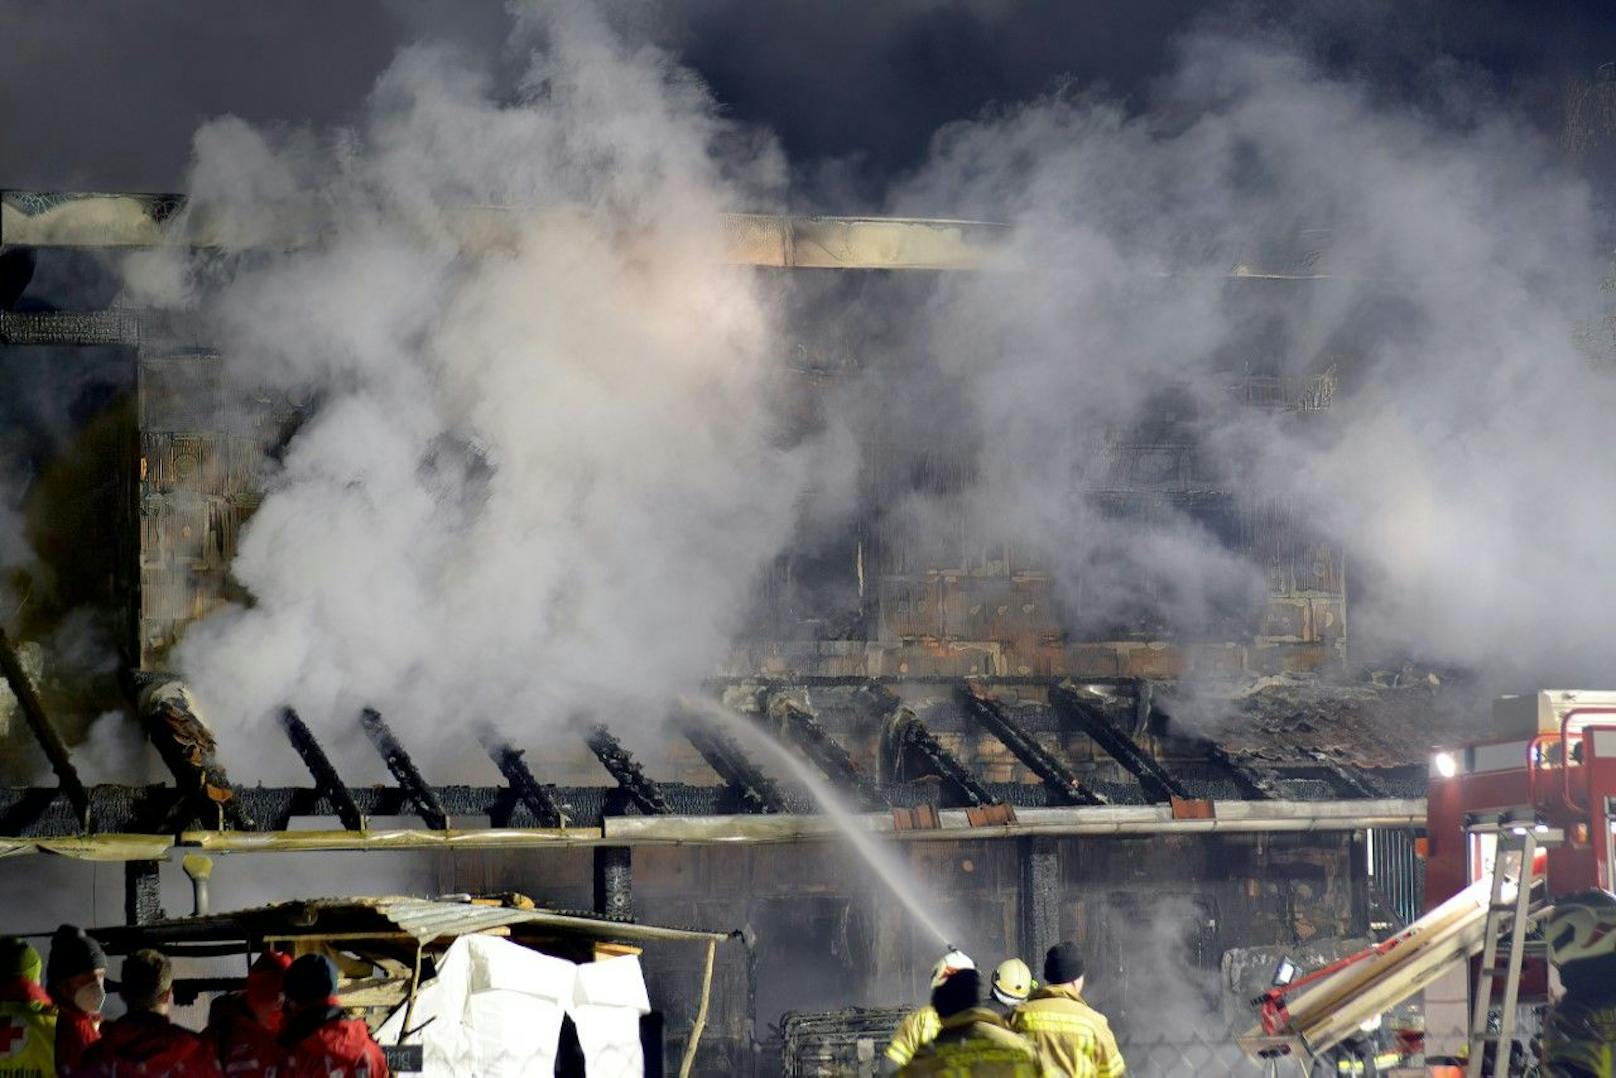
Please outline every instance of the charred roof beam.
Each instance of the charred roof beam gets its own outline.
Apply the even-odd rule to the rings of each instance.
[[[256,826],[243,809],[224,766],[217,760],[217,744],[211,731],[195,710],[188,691],[175,679],[150,684],[140,696],[138,710],[146,735],[175,779],[181,798],[166,825],[178,830],[194,819],[208,827],[221,829],[226,822],[239,829],[253,830]]]
[[[1235,783],[1244,798],[1251,800],[1275,800],[1280,798],[1280,790],[1265,772],[1236,760],[1225,750],[1214,742],[1207,741],[1205,751],[1208,761],[1223,769]]]
[[[547,789],[539,783],[524,760],[524,753],[490,730],[485,730],[481,736],[481,743],[508,783],[513,794],[527,809],[541,827],[565,827],[567,822],[566,815]]]
[[[633,756],[603,724],[597,724],[588,731],[587,745],[617,782],[620,789],[643,813],[650,815],[669,815],[671,810],[660,787],[644,773],[643,769]]]
[[[912,710],[903,705],[898,695],[885,685],[870,683],[861,692],[874,713],[882,722],[890,770],[882,777],[897,781],[906,755],[917,752],[928,763],[930,772],[945,783],[951,796],[947,800],[956,805],[980,807],[998,802],[976,778],[974,773],[938,740]]]
[[[1189,799],[1194,797],[1179,780],[1110,720],[1101,708],[1084,699],[1069,682],[1050,689],[1050,701],[1056,712],[1074,723],[1135,778],[1146,795],[1152,802],[1165,802],[1174,797]]]
[[[902,706],[892,715],[890,728],[895,761],[901,761],[903,750],[908,749],[918,753],[928,761],[930,770],[946,784],[953,796],[949,799],[954,803],[972,807],[980,807],[998,802],[969,769],[935,737],[910,709]]]
[[[316,784],[317,793],[326,800],[338,817],[344,828],[350,830],[364,830],[365,821],[347,788],[309,728],[292,708],[285,708],[282,713],[282,724],[293,747],[305,764]]]
[[[82,828],[88,832],[91,823],[89,795],[71,759],[69,751],[45,711],[16,653],[4,632],[0,629],[0,669],[33,735],[46,756],[57,779],[59,791],[67,797]]]
[[[1350,769],[1343,766],[1324,752],[1315,748],[1304,749],[1305,754],[1316,762],[1321,768],[1327,771],[1335,782],[1353,796],[1364,798],[1382,798],[1387,796],[1387,791],[1378,779],[1364,773],[1359,769]]]
[[[1109,803],[1106,797],[1088,788],[1074,772],[1040,745],[1035,738],[1008,714],[1002,704],[984,689],[972,682],[968,682],[958,690],[959,698],[968,714],[992,732],[1026,766],[1042,779],[1051,792],[1065,803],[1077,805],[1100,805]]]
[[[682,732],[706,762],[725,782],[735,794],[746,812],[753,815],[788,812],[788,805],[778,786],[749,759],[736,741],[727,734],[694,715],[684,717],[680,724]]]
[[[431,830],[448,830],[448,816],[434,790],[425,780],[402,745],[398,741],[378,711],[367,707],[361,713],[361,727],[412,804],[417,814]]]
[[[766,697],[765,719],[776,733],[788,739],[824,773],[835,785],[857,797],[865,808],[882,810],[891,807],[888,797],[842,746],[833,739],[809,709],[781,691]]]

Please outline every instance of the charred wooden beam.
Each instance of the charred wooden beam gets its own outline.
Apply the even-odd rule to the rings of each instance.
[[[305,764],[315,782],[318,793],[330,803],[344,828],[351,830],[364,830],[364,819],[348,790],[311,731],[292,708],[285,708],[282,714],[282,723],[291,744]]]
[[[1275,800],[1280,798],[1280,790],[1264,772],[1238,761],[1216,743],[1208,741],[1205,747],[1205,754],[1208,761],[1224,770],[1235,783],[1244,798],[1250,800]]]
[[[1347,792],[1353,796],[1365,798],[1382,798],[1388,796],[1385,787],[1375,778],[1359,770],[1345,767],[1322,751],[1314,748],[1309,748],[1304,752],[1331,775],[1332,779]]]
[[[823,727],[811,711],[785,693],[775,693],[767,699],[766,717],[776,736],[782,736],[797,746],[833,783],[857,797],[864,808],[877,809],[890,808],[890,802],[886,795],[849,754]]]
[[[366,707],[361,714],[362,728],[422,820],[431,829],[444,830],[448,829],[448,815],[434,790],[425,780],[402,745],[395,737],[379,712]]]
[[[981,807],[997,801],[966,766],[936,738],[910,709],[900,706],[892,716],[889,727],[895,760],[901,759],[904,750],[912,750],[928,761],[930,771],[943,780],[950,792],[949,803],[974,807]]]
[[[250,831],[256,826],[242,807],[226,771],[217,758],[217,744],[211,731],[195,710],[188,691],[176,680],[153,683],[141,695],[138,709],[143,728],[164,763],[174,777],[182,798],[168,825],[180,830],[194,818],[205,827],[223,829],[225,824]]]
[[[1107,798],[1089,789],[1075,773],[1040,745],[1021,725],[1008,715],[1002,704],[984,689],[972,682],[968,682],[958,690],[959,698],[968,714],[978,721],[1003,742],[1020,761],[1041,778],[1052,793],[1066,803],[1077,805],[1099,805],[1109,803]]]
[[[0,669],[32,733],[45,755],[57,779],[60,792],[66,796],[83,830],[89,830],[91,822],[89,796],[74,766],[68,749],[46,713],[16,653],[4,632],[0,629]]]
[[[681,731],[707,763],[726,783],[736,795],[746,812],[756,814],[779,813],[789,809],[786,800],[773,780],[756,767],[733,738],[701,718],[691,715],[683,718],[680,724]]]
[[[643,768],[604,725],[595,725],[587,734],[587,745],[618,784],[620,789],[644,813],[654,815],[668,815],[671,810],[660,787],[644,773]]]
[[[523,751],[517,749],[490,730],[485,730],[481,736],[481,743],[508,783],[514,795],[527,809],[541,827],[566,827],[567,818],[559,805],[544,786],[540,784],[525,762]]]
[[[1163,802],[1175,797],[1189,799],[1194,796],[1153,757],[1138,746],[1129,735],[1114,724],[1101,708],[1083,699],[1068,682],[1050,689],[1050,703],[1059,714],[1074,723],[1133,775],[1148,798],[1154,802]]]

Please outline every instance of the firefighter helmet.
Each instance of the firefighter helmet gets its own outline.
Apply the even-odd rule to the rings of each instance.
[[[1035,986],[1030,969],[1024,961],[1018,958],[1012,958],[1001,962],[995,970],[992,982],[992,994],[997,1001],[1006,1006],[1015,1006],[1025,1002]]]
[[[1552,960],[1557,966],[1588,959],[1616,955],[1616,896],[1610,892],[1596,889],[1569,896],[1555,902],[1549,920],[1546,933]]]
[[[958,950],[950,950],[933,967],[931,984],[933,988],[938,987],[953,974],[961,970],[972,970],[976,968],[974,962],[969,956]]]

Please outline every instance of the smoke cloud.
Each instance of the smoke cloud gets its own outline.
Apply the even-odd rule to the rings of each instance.
[[[1181,62],[1142,115],[1076,89],[941,129],[928,163],[892,194],[893,211],[1008,220],[1015,226],[1005,269],[944,278],[913,314],[930,370],[957,394],[970,483],[924,508],[968,517],[977,535],[1018,539],[1055,570],[1075,622],[1097,624],[1144,611],[1219,639],[1224,624],[1248,626],[1266,587],[1263,554],[1193,507],[1196,491],[1238,490],[1246,509],[1289,515],[1300,534],[1343,545],[1354,579],[1350,610],[1354,659],[1410,654],[1482,668],[1513,685],[1602,680],[1609,575],[1601,566],[1616,475],[1600,434],[1616,388],[1601,320],[1606,255],[1587,189],[1559,164],[1556,147],[1503,109],[1448,103],[1440,115],[1378,100],[1366,87],[1325,75],[1285,38],[1201,33],[1181,42]],[[1165,465],[1160,502],[1144,513],[1115,514],[1102,493],[1121,484],[1129,442],[1185,450]],[[1289,387],[1290,408],[1253,408],[1243,401],[1251,374]],[[1306,411],[1310,397],[1333,395],[1328,411]]]
[[[1343,548],[1352,576],[1352,659],[1375,662],[1405,655],[1487,669],[1502,686],[1599,680],[1611,469],[1599,432],[1613,393],[1599,215],[1551,141],[1489,97],[1430,91],[1419,109],[1321,68],[1285,36],[1203,30],[1180,39],[1176,65],[1140,107],[1075,87],[940,128],[925,162],[890,188],[889,212],[1008,221],[1009,247],[994,269],[861,287],[838,312],[833,334],[862,367],[819,427],[788,421],[776,377],[789,348],[776,281],[722,265],[720,211],[785,204],[791,170],[768,135],[727,120],[701,83],[658,48],[628,43],[591,12],[567,6],[517,12],[512,42],[527,71],[514,96],[472,58],[428,45],[403,51],[380,79],[355,125],[331,134],[214,120],[196,136],[190,216],[252,236],[316,208],[317,242],[237,259],[143,256],[133,262],[133,292],[205,307],[236,385],[316,402],[276,463],[233,570],[254,600],[190,631],[178,662],[217,722],[251,727],[285,703],[345,729],[366,704],[431,733],[447,718],[541,725],[581,714],[657,715],[708,672],[747,613],[756,574],[795,539],[847,527],[860,449],[888,473],[924,464],[934,475],[881,508],[883,538],[929,554],[1003,546],[1055,576],[1066,622],[1081,633],[1248,639],[1269,591],[1270,551],[1250,523]],[[1118,493],[1144,484],[1159,491],[1141,507]],[[1250,405],[1255,380],[1271,387],[1271,407]]]
[[[517,13],[513,38],[530,58],[518,95],[501,101],[470,59],[426,46],[403,51],[377,84],[358,126],[332,136],[263,130],[227,117],[199,131],[191,187],[193,220],[228,221],[245,233],[316,206],[330,226],[313,245],[226,265],[162,254],[134,263],[134,287],[206,307],[235,385],[310,397],[313,413],[284,449],[232,569],[255,602],[211,617],[187,633],[178,660],[213,722],[235,727],[258,725],[285,703],[312,721],[350,728],[360,707],[374,706],[420,738],[449,736],[455,720],[490,720],[518,729],[593,715],[657,715],[711,671],[742,614],[756,574],[785,544],[802,497],[824,487],[819,440],[787,437],[774,407],[771,360],[782,352],[774,310],[753,276],[722,263],[720,211],[766,199],[782,173],[771,142],[723,121],[705,89],[661,52],[620,42],[582,4]],[[465,242],[479,219],[488,225],[488,243]]]

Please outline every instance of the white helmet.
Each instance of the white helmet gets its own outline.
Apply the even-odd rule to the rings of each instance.
[[[1546,934],[1552,960],[1558,966],[1583,960],[1616,955],[1616,896],[1609,892],[1595,889],[1556,901],[1549,919]]]
[[[958,950],[951,950],[946,954],[934,965],[931,984],[933,988],[939,987],[953,974],[962,970],[976,970],[974,962],[969,956]]]

